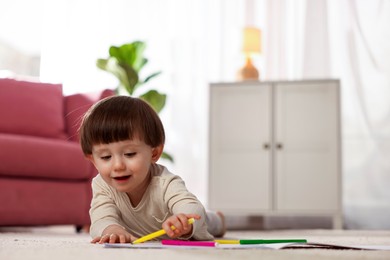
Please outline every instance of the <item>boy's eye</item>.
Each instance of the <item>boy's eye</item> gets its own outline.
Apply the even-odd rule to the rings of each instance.
[[[108,155],[109,156],[101,156],[100,158],[103,160],[108,160],[112,157]]]
[[[125,153],[125,156],[130,157],[132,157],[136,155],[136,153],[134,152],[132,153]]]

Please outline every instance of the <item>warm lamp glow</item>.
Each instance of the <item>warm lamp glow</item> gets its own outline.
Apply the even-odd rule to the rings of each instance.
[[[260,53],[261,51],[261,33],[259,29],[252,27],[245,27],[243,33],[243,52],[248,53]]]
[[[243,43],[242,50],[246,56],[246,63],[244,67],[239,70],[237,76],[238,80],[258,80],[259,76],[259,73],[255,66],[252,64],[251,55],[253,54],[257,54],[261,52],[261,34],[260,30],[254,27],[246,27],[243,31]]]

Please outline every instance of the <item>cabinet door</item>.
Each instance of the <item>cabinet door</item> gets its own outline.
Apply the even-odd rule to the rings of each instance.
[[[278,210],[291,210],[303,212],[307,210],[327,211],[338,210],[340,199],[340,182],[339,119],[339,96],[338,81],[325,81],[321,82],[281,83],[275,85],[275,141],[277,145],[275,151],[276,206]]]
[[[270,142],[270,85],[262,85],[258,83],[253,85],[247,84],[243,85],[235,84],[215,84],[211,86],[210,107],[210,157],[209,164],[210,168],[209,177],[209,208],[240,214],[256,213],[270,208],[270,180],[269,176],[270,168],[270,150],[264,147]]]

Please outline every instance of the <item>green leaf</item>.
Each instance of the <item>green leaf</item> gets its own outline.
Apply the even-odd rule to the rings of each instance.
[[[141,59],[140,58],[137,64],[134,64],[134,66],[137,70],[138,72],[148,63],[148,59],[144,58]]]
[[[155,90],[151,90],[146,93],[139,96],[141,98],[149,103],[155,110],[158,114],[164,107],[166,102],[166,94],[162,94]]]
[[[134,51],[135,58],[132,65],[137,72],[138,72],[146,65],[148,61],[144,56],[144,51],[146,47],[146,44],[143,42],[137,41],[132,43],[133,53]]]
[[[121,51],[120,52],[120,48],[116,46],[111,46],[109,49],[109,54],[111,58],[113,57],[117,59],[118,61],[122,62],[124,61],[124,57]]]
[[[153,78],[161,74],[161,71],[157,72],[156,72],[152,74],[145,78],[146,79],[142,82],[145,83],[146,83]]]
[[[138,74],[132,67],[125,63],[120,63],[119,65],[126,75],[124,80],[122,81],[121,79],[121,83],[122,85],[131,96],[133,94],[137,84],[139,83],[139,79]]]
[[[106,59],[97,59],[96,64],[98,68],[102,70],[107,71],[107,68],[106,68],[108,60]]]
[[[150,75],[144,80],[143,81],[139,79],[139,80],[134,89],[134,91],[139,87],[148,82],[148,81],[156,76],[159,76],[157,75],[161,74],[161,72],[157,72],[155,73],[154,73]]]
[[[131,95],[133,93],[135,86],[138,82],[138,74],[130,67],[125,64],[119,64],[116,58],[109,58],[108,60],[100,59],[98,59],[96,63],[98,68],[99,68],[106,71],[112,73],[119,80],[119,84]]]
[[[135,41],[135,42],[124,44],[118,47],[116,46],[111,46],[109,50],[109,53],[111,57],[115,57],[119,62],[127,64],[129,66],[133,67],[133,69],[138,73],[147,62],[147,59],[143,57],[143,53],[146,47],[146,43],[139,41]]]
[[[165,152],[163,152],[161,156],[161,158],[166,159],[172,162],[173,164],[174,160],[173,157],[169,154]]]

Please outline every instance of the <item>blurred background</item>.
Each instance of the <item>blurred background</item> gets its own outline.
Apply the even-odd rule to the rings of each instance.
[[[147,43],[145,54],[149,61],[143,73],[163,72],[147,85],[167,94],[167,103],[161,115],[167,134],[166,149],[175,159],[174,163],[164,162],[172,172],[183,177],[188,187],[207,206],[208,158],[208,129],[209,83],[237,81],[236,73],[246,60],[242,50],[242,29],[251,25],[261,30],[261,53],[253,57],[253,62],[259,70],[261,80],[341,79],[342,94],[342,145],[343,205],[346,227],[361,229],[390,229],[390,7],[390,1],[380,0],[200,0],[42,0],[0,0],[0,77],[15,75],[38,78],[45,82],[62,83],[64,95],[117,87],[118,83],[115,77],[98,69],[95,62],[99,58],[107,58],[109,46],[140,40]]]

